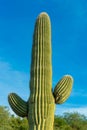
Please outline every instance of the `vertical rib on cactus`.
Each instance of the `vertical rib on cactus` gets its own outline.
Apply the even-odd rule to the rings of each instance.
[[[13,110],[16,114],[22,117],[27,117],[29,124],[29,129],[32,130],[53,130],[54,117],[55,103],[58,104],[60,104],[66,101],[70,94],[72,88],[73,80],[71,76],[69,75],[64,76],[57,84],[52,94],[52,72],[51,53],[51,30],[50,19],[47,13],[41,13],[38,17],[36,21],[34,33],[33,38],[32,57],[31,65],[30,80],[30,97],[28,101],[26,102],[20,98],[17,94],[13,93],[9,94],[8,99],[9,103]]]
[[[39,129],[40,126],[40,130],[43,126],[43,130],[47,130],[52,128],[53,127],[54,113],[54,101],[53,96],[51,91],[52,87],[52,73],[51,56],[51,32],[50,21],[49,16],[45,13],[41,13],[39,17],[37,19],[34,32],[33,41],[32,56],[31,71],[30,88],[30,92],[29,107],[30,105],[29,112],[29,116],[30,130],[32,126],[32,124]],[[31,111],[31,106],[33,106],[32,109]],[[47,123],[48,122],[50,123]]]

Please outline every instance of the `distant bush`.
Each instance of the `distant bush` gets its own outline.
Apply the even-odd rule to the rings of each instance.
[[[82,115],[78,113],[65,113],[61,116],[55,116],[54,123],[54,130],[86,130],[87,128],[87,117],[84,115]],[[30,129],[28,127],[28,123],[26,118],[23,118],[23,119],[17,116],[15,118],[15,116],[10,114],[9,109],[6,107],[0,106],[0,130],[26,130]]]

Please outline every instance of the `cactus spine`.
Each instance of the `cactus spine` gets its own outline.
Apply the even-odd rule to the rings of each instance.
[[[60,104],[66,101],[66,100],[70,94],[72,86],[73,80],[71,76],[67,75],[62,78],[58,83],[55,88],[53,94],[52,91],[52,72],[51,53],[51,28],[50,19],[47,13],[41,13],[37,19],[36,21],[34,33],[33,38],[32,57],[31,65],[30,82],[30,97],[28,101],[26,102],[21,99],[17,94],[13,93],[9,94],[8,99],[10,105],[16,114],[22,117],[27,117],[29,122],[29,129],[32,130],[53,130],[54,116],[55,107],[55,103],[58,104]]]

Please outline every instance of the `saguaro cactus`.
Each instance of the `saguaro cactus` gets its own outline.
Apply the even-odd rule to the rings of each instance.
[[[55,104],[60,104],[66,101],[66,100],[70,94],[72,86],[73,80],[71,76],[67,75],[64,76],[57,84],[54,90],[54,92],[52,92],[52,72],[51,53],[51,30],[50,19],[47,13],[41,13],[38,17],[36,21],[34,33],[33,38],[32,57],[31,65],[30,82],[30,96],[28,101],[26,102],[20,98],[17,94],[13,93],[9,94],[8,99],[9,103],[13,110],[16,114],[22,117],[27,117],[27,118],[29,122],[29,129],[32,130],[53,130],[54,114],[55,108]]]

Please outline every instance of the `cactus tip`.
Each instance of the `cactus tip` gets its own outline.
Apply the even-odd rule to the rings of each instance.
[[[48,13],[44,12],[41,12],[39,16],[39,17],[43,17],[44,16],[49,18],[50,20]]]
[[[63,77],[65,77],[70,78],[73,83],[73,77],[70,75],[68,74]]]

